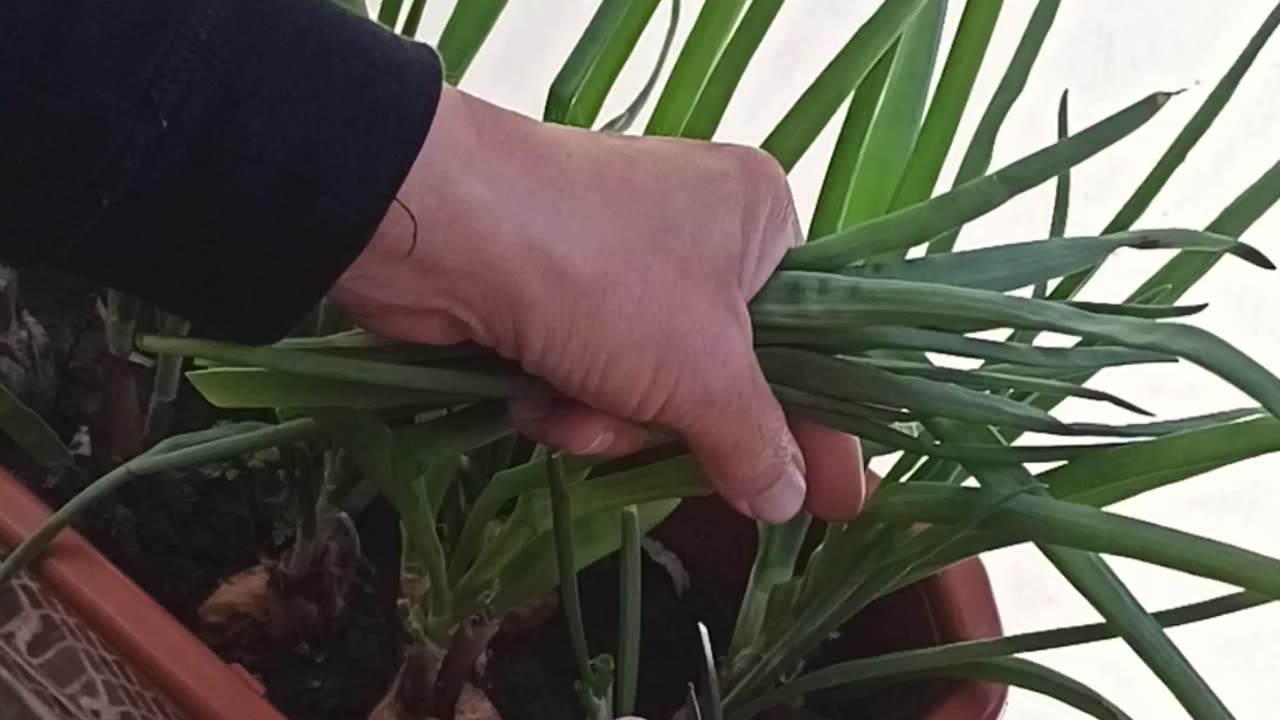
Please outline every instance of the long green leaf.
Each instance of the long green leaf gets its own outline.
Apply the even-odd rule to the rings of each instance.
[[[1205,229],[1209,232],[1237,237],[1242,235],[1280,199],[1280,162],[1278,162],[1231,202]],[[1218,257],[1207,257],[1200,253],[1180,253],[1167,262],[1130,295],[1130,299],[1150,303],[1172,303],[1180,298],[1216,264]],[[1055,406],[1059,400],[1053,397],[1042,396],[1029,399],[1033,404],[1047,410]],[[1068,351],[1073,353],[1083,346],[1078,345]],[[1087,380],[1088,376],[1080,378],[1080,382]]]
[[[744,76],[746,69],[780,10],[784,0],[754,0],[751,4],[715,65],[685,123],[679,133],[683,137],[708,139],[713,136],[732,97]]]
[[[446,82],[452,85],[459,83],[507,4],[508,0],[466,0],[458,3],[446,24],[436,48],[444,66]],[[403,0],[386,0],[397,5]]]
[[[590,482],[578,483],[572,487],[574,517],[602,514],[613,514],[630,505],[641,505],[656,501],[704,495],[710,493],[710,487],[699,470],[697,464],[691,456],[684,455],[607,475],[591,478]],[[548,499],[545,491],[539,490],[527,495],[535,517],[532,525],[540,531],[549,529],[547,508]]]
[[[916,350],[954,356],[1000,361],[1017,366],[1087,370],[1134,364],[1174,362],[1177,358],[1169,354],[1111,346],[1092,346],[1067,349],[1034,347],[1025,344],[987,340],[920,328],[885,326],[869,326],[846,328],[832,328],[818,336],[805,328],[761,327],[756,330],[756,343],[766,346],[782,344],[820,348],[843,352],[859,352],[871,349]],[[1002,367],[1002,371],[1012,371]]]
[[[1254,407],[1212,412],[1180,419],[1156,421],[1135,425],[1154,436],[1161,436],[1196,431],[1255,418],[1267,414],[1265,410]]]
[[[581,684],[588,688],[592,687],[594,672],[586,638],[577,578],[578,566],[576,562],[572,523],[571,499],[559,454],[549,454],[546,461],[550,489],[552,524],[561,601]],[[588,704],[586,709],[591,712],[592,706]]]
[[[1207,308],[1207,304],[1187,305],[1176,306],[1159,304],[1115,303],[1104,303],[1073,300],[1071,301],[1049,301],[1058,302],[1066,306],[1096,314],[1136,318],[1155,319],[1167,319],[1191,316],[1201,312]]]
[[[1068,542],[1057,542],[1035,535],[1039,550],[1102,616],[1116,627],[1121,637],[1164,683],[1193,718],[1201,720],[1232,718],[1221,701],[1108,564],[1095,552],[1082,552],[1079,545]],[[995,466],[966,462],[964,467],[972,473],[983,487],[978,492],[1007,493],[1012,490],[1032,486],[1035,493],[1015,496],[985,517],[991,520],[1004,516],[1006,512],[1027,502],[1062,503],[1047,497],[1047,491],[1036,484],[1028,471],[1018,466]],[[964,428],[947,421],[928,423],[930,431],[943,440],[999,443],[1001,439],[995,432],[984,428]],[[1067,503],[1068,511],[1077,509],[1109,517],[1100,511]],[[989,507],[992,497],[975,507]],[[964,515],[965,521],[972,517],[972,510]],[[989,521],[984,519],[979,528]]]
[[[857,261],[912,247],[985,214],[1013,197],[1042,183],[1089,158],[1133,132],[1153,117],[1171,96],[1167,93],[1156,93],[1062,141],[1027,156],[993,173],[967,182],[942,195],[817,240],[789,251],[782,266],[793,269],[836,269]]]
[[[1083,387],[1073,383],[1041,378],[999,373],[987,370],[964,370],[941,367],[928,363],[877,358],[845,358],[851,362],[863,362],[897,374],[922,377],[990,390],[1022,390],[1064,396],[1078,397],[1105,402],[1139,414],[1148,415],[1152,413],[1109,392]]]
[[[927,416],[947,417],[996,426],[1016,427],[1057,434],[1071,433],[1069,426],[1047,414],[1001,396],[984,393],[960,386],[919,377],[897,375],[866,364],[804,351],[779,348],[765,348],[757,353],[766,376],[773,382],[838,400],[908,408]]]
[[[1024,89],[1032,68],[1039,55],[1057,14],[1061,0],[1039,0],[1000,82],[977,127],[959,167],[953,186],[958,187],[986,173],[990,165],[997,137],[1013,105]],[[946,252],[953,247],[959,231],[958,227],[931,242],[929,246],[929,253]]]
[[[913,17],[928,0],[885,0],[809,86],[765,140],[761,147],[774,156],[785,169],[790,169],[811,145],[823,128]]]
[[[1100,720],[1130,720],[1129,716],[1103,696],[1086,685],[1048,667],[1020,658],[999,658],[951,666],[921,673],[918,677],[937,677],[997,683],[1025,689],[1053,698],[1073,708]]]
[[[992,501],[992,505],[976,511],[970,520],[955,528],[937,526],[913,535],[907,525],[879,528],[861,517],[833,532],[830,528],[825,537],[821,554],[807,564],[805,573],[807,586],[802,595],[803,604],[793,609],[795,617],[785,624],[773,625],[771,634],[764,639],[759,658],[731,693],[730,700],[734,704],[746,702],[771,672],[797,665],[833,632],[875,597],[897,577],[910,571],[912,565],[926,562],[940,541],[943,547],[956,532],[975,525],[1008,498],[1030,491],[1031,487],[1016,489]],[[876,552],[885,547],[892,547],[895,555],[914,554],[914,563],[896,564]],[[826,603],[833,597],[838,601],[835,607]],[[831,564],[832,558],[842,561],[838,567]]]
[[[550,533],[550,498],[546,489],[530,489],[519,496],[515,507],[495,535],[486,534],[492,518],[507,492],[524,490],[533,472],[529,466],[520,466],[502,477],[503,488],[493,497],[481,497],[468,519],[454,556],[450,575],[455,581],[460,602],[472,602],[490,590],[498,575],[521,572],[509,565],[537,538]],[[617,519],[618,511],[630,505],[640,505],[643,517],[645,507],[677,498],[707,494],[710,489],[690,456],[682,456],[582,482],[590,468],[570,457],[572,512],[575,523],[601,517]],[[611,550],[617,548],[616,522],[614,534],[600,541]],[[520,596],[512,590],[511,599],[520,601]],[[463,547],[473,560],[463,555]],[[540,459],[531,465],[542,465]],[[544,482],[543,476],[533,476]]]
[[[894,260],[854,265],[841,270],[842,275],[927,282],[1000,291],[1010,291],[1044,282],[1100,263],[1119,249],[1179,249],[1218,254],[1232,254],[1260,267],[1271,269],[1275,267],[1260,251],[1233,238],[1199,231],[1179,229],[1153,229],[1093,237],[1059,238],[994,246],[980,249],[929,255],[908,260]]]
[[[1138,220],[1186,157],[1215,121],[1232,96],[1260,52],[1280,23],[1280,5],[1277,5],[1268,15],[1241,53],[1172,142],[1166,151],[1109,223],[1103,232],[1113,232],[1130,228]],[[1092,276],[1095,269],[1081,271],[1066,279],[1054,288],[1053,297],[1059,299],[1072,298]]]
[[[749,658],[750,662],[735,668],[740,674],[729,676],[732,683],[724,700],[730,716],[736,716],[736,709],[773,684],[802,657],[832,635],[864,601],[868,599],[866,589],[868,580],[880,566],[880,559],[898,536],[894,529],[869,522],[856,520],[847,526],[824,552],[830,556],[853,559],[835,577],[820,578],[817,587],[810,587],[810,599],[788,625],[773,630],[762,642],[759,654]]]
[[[1133,558],[1244,588],[1280,600],[1280,560],[1234,546],[1151,523],[1112,514],[1074,502],[1033,495],[1021,495],[1004,501],[977,524],[980,530],[1007,537]],[[897,523],[951,523],[969,519],[973,513],[1004,497],[1002,490],[929,483],[903,483],[879,490],[864,510],[872,518]]]
[[[1055,196],[1049,228],[1049,238],[1065,237],[1071,190],[1071,174],[1069,170],[1065,170],[1057,177],[1055,187]],[[1057,119],[1057,136],[1059,140],[1069,136],[1069,93],[1064,88],[1059,101]],[[1020,329],[1009,338],[1013,341],[1034,344],[1038,332]],[[1048,279],[1037,282],[1032,289],[1032,297],[1040,300],[1048,297]]]
[[[403,5],[403,0],[383,0],[380,5],[377,17],[378,22],[390,29],[394,29],[398,23]]]
[[[230,367],[193,371],[187,374],[188,379],[205,400],[215,407],[226,409],[345,407],[353,409],[371,409],[424,404],[441,406],[465,402],[469,396],[328,378],[324,379],[291,373],[248,367]]]
[[[1239,237],[1258,219],[1280,199],[1280,162],[1273,166],[1231,203],[1206,227],[1206,231]],[[1157,288],[1166,287],[1155,302],[1168,303],[1174,302],[1215,265],[1217,258],[1193,255],[1180,254],[1167,262],[1131,295],[1136,298]]]
[[[1021,446],[994,446],[989,444],[927,441],[890,426],[871,417],[857,415],[849,412],[857,407],[851,403],[839,403],[840,411],[830,409],[824,406],[824,402],[838,402],[810,393],[806,393],[782,386],[774,386],[773,390],[780,400],[797,414],[857,436],[885,449],[873,451],[864,446],[864,455],[869,457],[883,452],[900,451],[942,459],[1000,464],[1019,464],[1063,461],[1111,447],[1120,447],[1131,443],[1096,443],[1072,445]]]
[[[438,532],[435,512],[421,467],[415,456],[421,449],[413,445],[402,449],[395,433],[376,415],[368,412],[334,408],[312,410],[312,416],[346,452],[361,469],[365,476],[394,506],[400,518],[408,545],[405,552],[427,572],[429,605],[428,611],[429,627],[435,641],[442,641],[440,626],[449,626],[452,599],[447,579],[447,563],[444,548]]]
[[[428,420],[395,427],[392,431],[398,453],[428,457],[434,460],[452,460],[463,454],[488,444],[514,432],[504,401],[487,401],[452,410]]]
[[[659,0],[603,0],[550,87],[543,120],[588,128],[594,124],[609,92],[634,49],[657,7]]]
[[[420,24],[425,8],[426,0],[412,0],[406,15],[405,21],[401,30],[401,34],[409,38],[416,38]]]
[[[929,0],[905,28],[892,62],[884,92],[848,191],[838,229],[854,225],[880,215],[889,209],[895,190],[910,156],[923,119],[947,8],[946,0]]]
[[[791,580],[794,575],[796,561],[809,530],[811,517],[803,512],[787,522],[779,525],[758,524],[756,553],[738,611],[735,625],[731,638],[728,657],[730,675],[742,664],[752,662],[747,654],[754,650],[765,627],[765,620],[771,596],[778,586]]]
[[[674,42],[675,35],[678,28],[682,5],[680,0],[670,0],[670,12],[668,24],[661,47],[645,82],[627,106],[617,115],[602,125],[599,131],[609,133],[623,133],[629,129],[643,110],[656,86]]]
[[[1086,505],[1101,507],[1132,498],[1140,494],[1244,460],[1280,450],[1280,421],[1267,417],[1241,422],[1234,422],[1156,439],[1149,442],[1090,454],[1038,475],[1037,480],[1048,487],[1054,496]]]
[[[1179,649],[1167,636],[1122,580],[1100,555],[1060,546],[1041,543],[1039,547],[1042,553],[1093,607],[1107,620],[1118,627],[1122,638],[1157,677],[1161,680],[1193,718],[1204,720],[1233,718],[1226,707]]]
[[[1047,301],[1013,297],[987,291],[890,280],[878,280],[803,273],[777,273],[751,304],[753,321],[760,326],[804,327],[817,331],[873,322],[918,324],[978,318],[1010,327],[1050,330],[1130,347],[1173,354],[1195,362],[1252,396],[1273,414],[1280,414],[1280,380],[1256,361],[1210,333],[1196,327],[1124,317],[1099,315]]]
[[[532,469],[522,466],[501,477],[504,487],[493,496],[478,500],[458,545],[475,543],[468,552],[481,551],[474,563],[467,566],[460,550],[455,552],[452,577],[462,576],[457,583],[459,597],[477,596],[483,593],[491,579],[535,538],[550,531],[550,500],[546,489],[530,489],[522,494],[498,536],[485,541],[484,530],[489,524],[483,515],[473,523],[483,504],[485,515],[510,491],[518,492],[527,488]],[[568,471],[576,474],[571,484],[572,512],[576,522],[585,518],[603,516],[616,517],[618,511],[631,504],[646,507],[676,498],[704,495],[711,491],[691,457],[685,455],[581,482],[591,467],[575,457],[567,460]],[[610,536],[616,550],[617,532]],[[469,539],[468,532],[477,534],[476,539]]]
[[[1037,482],[1048,487],[1050,494],[1060,499],[1095,507],[1104,507],[1217,468],[1280,449],[1273,418],[1263,418],[1245,422],[1237,422],[1258,413],[1251,411],[1232,411],[1204,416],[1198,420],[1220,423],[1169,437],[1084,454],[1059,467],[1036,476]],[[988,535],[967,534],[943,552],[937,562],[927,568],[926,575],[959,560],[1004,547],[1011,544]]]
[[[821,237],[838,231],[845,227],[844,217],[856,173],[875,117],[884,95],[889,76],[900,42],[895,42],[879,59],[855,89],[835,144],[818,197],[808,237]]]
[[[455,583],[460,580],[480,552],[487,532],[505,504],[522,493],[535,489],[544,481],[540,459],[530,462],[496,473],[473,502],[462,530],[459,534],[450,559],[450,580]],[[567,472],[584,475],[589,471],[592,460],[584,458],[566,458],[565,463]]]
[[[702,92],[716,62],[725,48],[748,0],[706,0],[678,56],[646,128],[647,135],[679,136],[691,111]]]
[[[1065,236],[1070,203],[1071,187],[1071,175],[1069,170],[1065,170],[1056,178],[1055,195],[1055,200],[1052,212],[1049,230],[1049,237],[1053,238]],[[1069,91],[1064,89],[1060,97],[1057,112],[1057,137],[1060,141],[1070,136],[1069,121]]]
[[[495,578],[496,593],[491,602],[492,611],[497,615],[509,612],[529,598],[542,596],[556,587],[557,581],[552,537],[550,532],[544,532],[524,545]],[[579,515],[576,511],[573,523],[573,540],[576,568],[580,570],[618,550],[621,536],[620,516],[618,512]],[[679,503],[679,499],[648,502],[637,506],[641,532],[648,532],[670,514]]]
[[[1106,622],[1022,634],[988,640],[970,641],[897,652],[835,664],[801,676],[758,698],[734,714],[733,718],[751,718],[768,709],[818,691],[847,684],[879,679],[905,677],[913,674],[970,662],[1091,643],[1116,637],[1116,630]],[[1152,614],[1154,618],[1165,628],[1193,623],[1249,609],[1268,602],[1268,598],[1253,593],[1238,592]]]
[[[139,349],[150,352],[180,354],[211,359],[219,362],[262,368],[316,378],[327,378],[468,396],[475,399],[509,396],[517,391],[536,392],[538,387],[527,378],[493,373],[412,366],[339,357],[321,353],[265,347],[252,347],[199,339],[140,336],[137,342]]]
[[[896,210],[925,200],[933,192],[985,56],[1004,0],[967,0],[940,79],[902,178],[899,182],[889,209]]]
[[[10,439],[30,458],[44,467],[54,467],[71,461],[71,452],[58,436],[35,411],[26,405],[5,386],[0,383],[0,432]]]
[[[22,542],[0,564],[0,587],[4,586],[44,551],[59,533],[125,484],[141,476],[172,470],[194,467],[289,443],[311,439],[321,435],[320,427],[309,419],[299,419],[277,425],[258,423],[244,423],[170,437],[146,452],[103,475],[52,514],[38,530]]]
[[[617,677],[614,712],[617,717],[629,716],[634,712],[638,682],[640,655],[643,595],[642,576],[642,535],[639,512],[635,506],[628,506],[621,511],[621,535],[619,587],[619,634],[617,648]]]

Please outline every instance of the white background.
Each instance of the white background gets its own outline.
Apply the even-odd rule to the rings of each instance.
[[[1027,88],[1006,123],[995,152],[994,166],[1002,165],[1054,140],[1057,95],[1069,87],[1073,128],[1087,125],[1155,90],[1187,89],[1142,130],[1074,171],[1069,234],[1095,233],[1107,222],[1226,69],[1271,8],[1272,0],[1067,0],[1063,5]],[[1280,40],[1277,36],[1263,52],[1212,132],[1202,141],[1138,226],[1200,227],[1280,157]],[[720,139],[756,144],[877,3],[866,0],[793,0],[785,6],[757,56],[721,127]],[[550,82],[597,5],[596,0],[513,0],[463,82],[463,89],[530,115],[539,116]],[[1270,521],[1280,504],[1280,459],[1270,457],[1242,463],[1142,497],[1115,510],[1280,557],[1280,535]],[[1277,717],[1274,683],[1280,660],[1280,607],[1271,606],[1173,631],[1173,637],[1241,720]],[[1195,320],[1280,371],[1280,335],[1266,310],[1280,299],[1280,278],[1227,257],[1185,300],[1213,304]],[[1023,547],[996,553],[987,558],[1008,633],[1097,620],[1094,613],[1033,549]],[[1136,718],[1185,718],[1177,703],[1121,643],[1108,642],[1036,656],[1108,695]],[[1245,405],[1239,393],[1190,366],[1108,372],[1095,382],[1168,417]],[[965,229],[963,246],[1042,238],[1048,225],[1053,188],[1045,185]],[[1008,0],[958,139],[963,149],[1036,3],[1031,0]],[[1152,609],[1185,604],[1225,590],[1215,584],[1117,559],[1116,566],[1139,597]],[[1120,299],[1165,256],[1127,254],[1093,282],[1088,299]],[[793,187],[807,223],[834,139],[833,125],[793,172]],[[601,116],[609,117],[632,96],[657,51],[664,23],[654,21]],[[1070,719],[1083,716],[1051,700],[1014,690],[1006,716],[1009,720]],[[1245,239],[1280,258],[1280,212],[1272,212],[1249,232]],[[454,1],[430,0],[419,37],[435,42]],[[1064,404],[1063,417],[1101,416],[1097,405]],[[677,48],[702,2],[685,0]],[[949,39],[964,3],[952,0]],[[942,179],[949,184],[957,152]]]

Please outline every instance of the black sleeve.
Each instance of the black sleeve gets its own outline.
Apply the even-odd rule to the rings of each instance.
[[[368,241],[415,159],[436,109],[442,82],[438,58],[430,48],[401,38],[327,0],[1,0],[0,5],[0,262],[19,269],[36,265],[79,275],[186,316],[211,335],[258,343],[279,337],[322,297]]]

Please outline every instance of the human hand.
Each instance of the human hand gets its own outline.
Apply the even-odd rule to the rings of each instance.
[[[577,454],[613,456],[633,452],[649,442],[654,428],[682,437],[721,496],[744,514],[769,522],[784,522],[804,506],[820,518],[845,519],[856,513],[864,499],[863,463],[857,439],[799,419],[788,422],[755,361],[748,306],[788,249],[803,240],[784,173],[768,154],[744,147],[672,139],[611,136],[533,121],[447,87],[428,138],[394,204],[368,247],[337,283],[332,295],[360,325],[385,336],[437,345],[470,340],[495,349],[556,389],[560,396],[512,400],[511,411],[519,430],[540,442]]]

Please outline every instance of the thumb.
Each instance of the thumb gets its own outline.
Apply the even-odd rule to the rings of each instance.
[[[691,409],[692,415],[676,426],[717,491],[734,507],[744,514],[764,522],[779,523],[787,521],[801,509],[806,496],[805,467],[802,454],[790,431],[782,409],[773,395],[753,354],[745,351],[731,367],[716,367],[714,379],[707,378],[702,387],[707,389]]]

